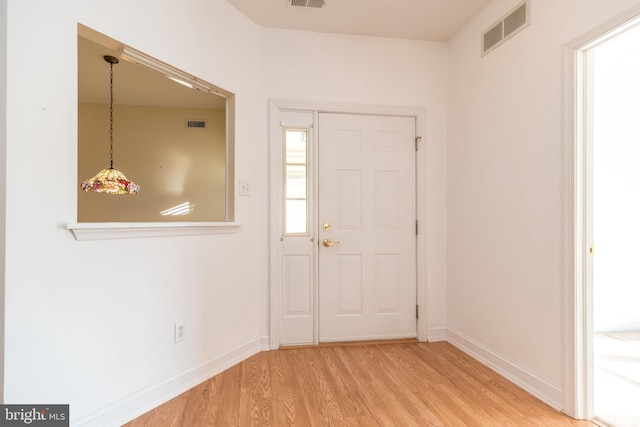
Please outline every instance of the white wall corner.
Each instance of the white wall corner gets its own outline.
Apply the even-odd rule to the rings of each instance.
[[[515,384],[558,411],[562,411],[564,395],[560,387],[550,383],[536,374],[497,353],[489,348],[475,341],[461,333],[450,328],[447,328],[447,341],[470,356],[477,360]]]
[[[75,420],[71,420],[73,426],[84,427],[118,427],[132,420],[170,400],[227,369],[245,360],[267,348],[269,341],[268,337],[258,337],[227,352],[219,354],[201,364],[160,382]]]

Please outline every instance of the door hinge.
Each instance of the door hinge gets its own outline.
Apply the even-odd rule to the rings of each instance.
[[[418,151],[419,147],[419,141],[423,138],[420,136],[416,136],[415,139],[415,151]]]
[[[595,249],[594,245],[590,245],[589,249],[589,253],[592,255],[594,255],[595,251]]]
[[[419,319],[419,307],[416,303],[416,319]]]
[[[419,227],[418,222],[416,219],[415,228],[415,234],[418,235],[419,231]]]

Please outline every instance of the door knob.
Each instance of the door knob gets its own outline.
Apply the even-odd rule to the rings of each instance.
[[[334,245],[340,244],[340,242],[339,241],[335,241],[335,242],[330,239],[324,239],[322,242],[324,247],[330,247]]]

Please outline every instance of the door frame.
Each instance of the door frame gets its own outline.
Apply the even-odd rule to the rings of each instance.
[[[319,113],[331,113],[414,117],[416,124],[416,136],[421,137],[416,154],[416,217],[419,224],[423,224],[422,230],[427,230],[427,189],[426,170],[427,158],[426,107],[413,107],[347,104],[306,101],[279,99],[271,99],[269,105],[270,182],[270,275],[269,284],[270,292],[269,335],[270,349],[280,348],[282,309],[283,305],[282,284],[282,270],[281,265],[282,253],[280,241],[282,234],[282,148],[282,133],[279,117],[282,111],[314,113],[314,123],[318,123]],[[417,336],[419,341],[426,342],[428,337],[427,291],[428,287],[427,262],[427,231],[418,232],[416,247],[416,300],[421,313],[417,321]],[[312,130],[312,139],[314,143],[312,166],[316,188],[312,189],[313,199],[312,237],[316,242],[318,237],[317,222],[317,194],[318,130],[316,125]],[[314,277],[313,304],[314,328],[313,335],[315,344],[319,344],[318,329],[318,272],[315,268]],[[318,265],[318,251],[314,250],[313,259],[314,265]]]
[[[592,165],[592,83],[590,79],[592,75],[590,56],[592,48],[623,32],[640,21],[640,6],[635,6],[600,25],[567,44],[563,47],[564,101],[564,122],[563,227],[563,231],[564,363],[564,393],[563,412],[576,419],[593,419],[593,334],[592,263],[589,252],[592,241]]]

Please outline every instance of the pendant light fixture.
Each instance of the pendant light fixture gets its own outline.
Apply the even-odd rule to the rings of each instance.
[[[113,65],[120,61],[115,57],[106,55],[103,59],[110,64],[110,161],[110,167],[107,169],[103,169],[94,176],[82,182],[81,189],[85,191],[112,194],[138,194],[140,190],[138,185],[126,178],[124,174],[118,170],[113,168]]]

